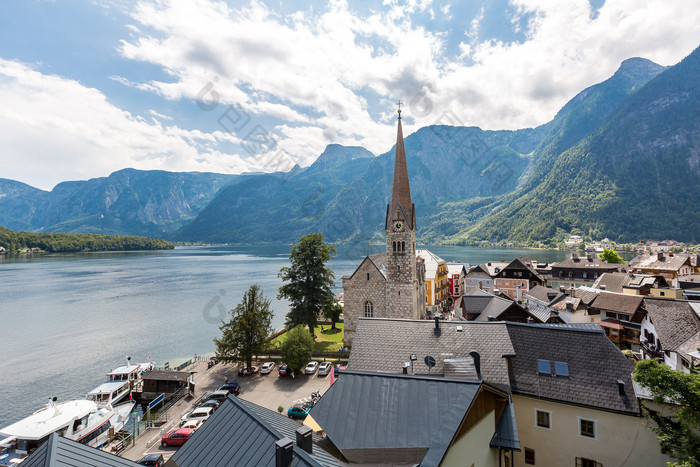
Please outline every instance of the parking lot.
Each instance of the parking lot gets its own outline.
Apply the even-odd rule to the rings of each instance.
[[[170,414],[172,426],[166,427],[167,431],[177,428],[180,417],[189,411],[193,402],[216,389],[227,381],[231,382],[235,377],[241,387],[240,398],[275,411],[282,405],[285,415],[287,409],[296,403],[310,400],[312,392],[319,391],[322,395],[330,386],[330,376],[316,376],[298,375],[294,378],[287,376],[278,376],[277,366],[267,375],[256,374],[248,376],[238,376],[238,365],[220,363],[208,370],[206,362],[199,362],[187,370],[196,372],[194,377],[196,385],[195,398],[189,401],[182,400],[170,410]],[[160,429],[150,429],[137,439],[135,446],[123,452],[122,457],[133,460],[138,460],[147,454],[156,453],[161,453],[167,461],[179,448],[173,447],[162,448],[159,439],[150,446],[146,445],[160,435]]]

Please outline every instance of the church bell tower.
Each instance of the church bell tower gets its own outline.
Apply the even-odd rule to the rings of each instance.
[[[387,281],[387,317],[408,318],[418,318],[419,296],[419,286],[416,273],[416,242],[415,208],[412,202],[411,197],[402,130],[401,111],[399,101],[397,138],[391,197],[387,210],[385,227],[386,235]]]

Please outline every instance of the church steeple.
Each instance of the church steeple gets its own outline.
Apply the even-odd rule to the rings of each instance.
[[[399,100],[397,138],[395,156],[391,199],[387,210],[386,229],[390,229],[390,224],[398,206],[402,212],[403,216],[406,220],[407,226],[410,230],[415,230],[414,219],[413,204],[411,198],[409,182],[402,129],[401,112],[401,103]]]

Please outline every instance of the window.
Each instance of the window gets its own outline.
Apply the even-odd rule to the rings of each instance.
[[[369,282],[370,278],[370,274],[368,271],[367,275],[367,279]]]
[[[661,294],[659,295],[663,297],[665,296],[665,292],[663,291],[658,292]]]
[[[580,436],[591,438],[596,438],[596,424],[595,420],[586,419],[582,418],[579,418],[579,422]]]
[[[569,376],[568,364],[564,362],[555,362],[555,374],[558,376]]]
[[[525,460],[525,464],[535,465],[535,452],[533,449],[525,448],[524,450]]]
[[[602,464],[596,462],[595,460],[586,458],[576,458],[576,467],[602,467]]]
[[[394,241],[393,244],[393,252],[396,252],[397,250],[397,242]]]
[[[551,374],[551,368],[550,361],[548,360],[542,360],[538,359],[537,361],[538,369],[538,373],[543,374]]]
[[[549,429],[551,428],[550,417],[550,412],[546,411],[536,410],[536,426]]]
[[[371,301],[367,301],[365,302],[364,311],[364,316],[367,317],[372,318],[373,316],[373,305]]]
[[[401,251],[404,252],[405,252],[405,243],[403,240],[401,243]]]

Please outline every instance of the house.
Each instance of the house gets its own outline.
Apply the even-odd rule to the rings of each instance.
[[[601,325],[605,331],[606,335],[621,349],[639,350],[640,346],[641,315],[640,311],[643,300],[642,296],[624,294],[605,291],[601,291],[589,307],[589,315],[594,316],[594,321]]]
[[[538,285],[524,293],[525,298],[533,298],[538,300],[544,303],[548,306],[552,306],[557,303],[565,299],[566,295],[561,291],[546,287]]]
[[[629,269],[634,273],[651,275],[663,277],[670,286],[675,288],[679,286],[679,279],[693,274],[693,267],[690,260],[690,255],[686,254],[676,254],[672,252],[666,253],[660,251],[656,253],[638,256],[629,262]]]
[[[168,394],[172,394],[182,389],[188,385],[194,385],[191,374],[188,372],[160,370],[150,370],[143,374],[142,378],[143,384],[143,397],[147,399],[146,393],[149,393],[155,397],[156,396],[163,393]]]
[[[550,309],[542,309],[536,306],[522,306],[511,299],[506,297],[497,296],[487,291],[479,289],[473,289],[458,299],[455,305],[455,312],[459,318],[469,321],[502,321],[525,322],[547,322],[551,319],[556,319],[556,315],[552,317]]]
[[[70,467],[78,465],[86,467],[138,467],[140,464],[117,456],[104,451],[61,436],[53,432],[38,448],[22,461],[21,466],[26,467]]]
[[[598,258],[598,255],[589,253],[582,257],[576,253],[572,253],[571,257],[559,262],[551,264],[551,272],[547,278],[547,282],[549,286],[556,289],[563,285],[566,288],[572,288],[579,287],[583,285],[592,285],[598,277],[604,273],[617,272],[621,269],[619,264],[610,264]]]
[[[382,465],[464,466],[467,458],[476,465],[499,466],[516,450],[520,449],[515,421],[507,392],[483,382],[479,377],[478,356],[470,362],[476,365],[476,373],[466,377],[444,377],[343,370],[341,376],[312,409],[309,415],[316,421],[330,441],[350,463]]]
[[[471,267],[465,276],[465,290],[476,288],[492,291],[493,287],[493,277],[503,268],[509,264],[504,262],[500,262],[498,263],[487,263]]]
[[[168,461],[165,467],[181,467],[239,465],[248,465],[278,467],[297,466],[328,467],[341,465],[339,461],[322,447],[323,439],[309,428],[283,415],[231,395],[220,406],[216,411]]]
[[[604,273],[596,280],[592,287],[596,289],[612,292],[634,295],[647,295],[651,294],[653,289],[665,288],[667,284],[664,278],[659,276],[619,272]]]
[[[571,248],[583,243],[583,239],[581,236],[577,235],[570,235],[570,236],[564,243],[567,248]]]
[[[531,259],[526,257],[517,258],[511,262],[497,273],[494,280],[495,287],[512,298],[519,301],[522,299],[522,293],[528,291],[536,286],[545,284],[545,279],[536,270]]]
[[[402,129],[401,115],[399,110],[394,166],[390,201],[387,207],[384,227],[386,238],[386,252],[366,257],[351,276],[343,276],[342,281],[344,292],[344,344],[351,347],[357,321],[361,317],[422,318],[426,316],[426,272],[427,262],[433,255],[424,253],[425,258],[419,257],[416,247],[416,220],[415,209],[411,196]],[[429,300],[433,302],[442,300],[443,293],[447,296],[447,268],[443,260],[443,266],[436,266],[433,281],[440,281],[444,276],[445,284],[441,285],[433,282]],[[384,195],[375,194],[378,203]],[[440,286],[439,290],[435,289],[436,284]]]
[[[590,306],[601,291],[583,286],[579,288],[571,289],[565,299],[558,301],[550,306],[557,312],[564,322],[571,323],[587,323],[594,322],[599,316],[589,316]]]
[[[700,303],[681,300],[674,300],[650,298],[645,298],[643,302],[643,309],[644,317],[641,322],[641,337],[642,353],[644,358],[662,359],[664,364],[676,370],[690,371],[690,365],[693,361],[691,354],[700,350]],[[700,365],[700,361],[696,359],[695,364]]]
[[[646,427],[631,380],[633,366],[610,341],[598,324],[533,324],[498,322],[477,322],[371,319],[360,319],[348,366],[354,371],[401,373],[405,370],[410,374],[452,377],[455,372],[455,361],[463,361],[475,351],[479,356],[479,372],[484,383],[510,394],[515,414],[520,451],[511,451],[502,465],[663,465],[671,459],[662,454],[654,433]],[[461,465],[494,465],[481,462],[465,453]],[[436,365],[429,368],[423,363],[426,356],[432,356]]]
[[[424,263],[425,267],[425,301],[427,312],[440,312],[446,309],[450,295],[448,277],[448,269],[446,261],[433,253],[426,249],[416,250],[416,257],[421,259]]]
[[[447,263],[448,273],[448,281],[449,293],[452,299],[452,303],[455,303],[460,296],[465,293],[465,280],[467,272],[464,264],[458,263]]]

